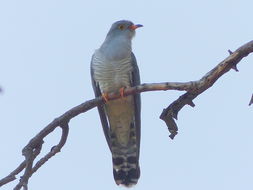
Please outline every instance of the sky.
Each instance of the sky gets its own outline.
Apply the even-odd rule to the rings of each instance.
[[[73,107],[94,97],[90,79],[90,59],[95,49],[99,48],[112,23],[118,20],[127,19],[145,26],[137,31],[133,43],[133,51],[137,57],[142,83],[163,82],[184,82],[197,80],[228,56],[228,49],[233,51],[253,38],[252,12],[253,2],[249,0],[235,1],[222,0],[202,1],[198,0],[182,1],[168,1],[164,0],[150,1],[138,0],[118,1],[114,0],[100,1],[75,0],[71,1],[61,0],[46,0],[42,1],[24,0],[1,0],[0,5],[0,85],[3,91],[0,95],[0,147],[1,151],[0,166],[0,178],[6,177],[24,158],[21,153],[22,149],[28,142],[33,137],[51,121]],[[138,184],[132,188],[138,190],[155,189],[171,189],[176,190],[189,189],[200,190],[227,189],[232,190],[253,188],[252,176],[253,172],[253,137],[253,107],[247,106],[253,91],[252,85],[253,55],[249,55],[238,64],[239,73],[232,70],[219,79],[213,86],[194,100],[195,107],[186,106],[179,113],[177,122],[180,133],[171,141],[165,123],[158,118],[163,109],[180,96],[182,92],[172,91],[150,92],[142,93],[142,131],[140,165],[141,175]],[[115,190],[124,188],[116,185],[113,179],[111,157],[103,133],[97,110],[93,109],[71,120],[68,140],[62,151],[51,159],[30,178],[29,188],[38,190],[51,189],[108,189]],[[59,129],[45,139],[42,152],[44,154],[57,144],[60,136]],[[17,181],[1,187],[1,190],[13,189]]]

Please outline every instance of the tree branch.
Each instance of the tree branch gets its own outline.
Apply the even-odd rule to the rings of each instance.
[[[200,80],[196,81],[193,82],[193,84],[194,88],[193,88],[181,96],[175,101],[171,104],[165,109],[163,111],[161,115],[160,114],[160,119],[164,120],[171,134],[170,137],[172,140],[177,134],[178,128],[174,119],[177,119],[178,112],[187,104],[193,107],[194,107],[193,99],[194,99],[203,92],[212,86],[220,77],[231,69],[238,71],[236,65],[240,62],[242,58],[243,58],[249,55],[248,54],[253,52],[253,41],[250,41],[236,50],[234,53],[230,50],[229,51],[230,55],[225,59],[221,62],[214,68],[203,76]],[[253,100],[251,100],[250,103],[251,104]]]
[[[28,144],[24,147],[22,152],[25,157],[25,159],[17,168],[4,178],[0,180],[0,187],[16,179],[16,175],[25,170],[23,175],[14,190],[18,190],[23,187],[24,190],[29,189],[27,185],[30,178],[36,171],[52,157],[59,152],[66,142],[68,135],[69,127],[68,125],[69,121],[78,115],[87,111],[99,105],[104,104],[103,99],[100,97],[85,102],[71,109],[50,123],[28,142]],[[166,124],[170,133],[170,138],[174,138],[178,130],[175,120],[177,117],[179,111],[186,105],[194,106],[193,99],[212,86],[220,77],[231,69],[238,71],[236,65],[240,62],[242,58],[246,57],[248,54],[253,52],[253,41],[250,41],[233,52],[229,50],[230,55],[205,75],[199,80],[181,83],[177,82],[171,82],[143,84],[133,87],[125,89],[124,94],[126,96],[149,91],[172,90],[186,91],[186,93],[181,96],[164,109],[160,117]],[[55,146],[53,146],[50,152],[43,157],[35,164],[33,163],[36,157],[40,154],[43,143],[43,139],[58,127],[62,128],[62,134],[59,143]],[[119,93],[113,93],[108,95],[108,100],[113,100],[121,97]],[[253,94],[251,100],[249,104],[253,104]]]

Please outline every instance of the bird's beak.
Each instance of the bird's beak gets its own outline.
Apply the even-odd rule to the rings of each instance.
[[[143,27],[143,25],[139,24],[134,25],[134,24],[129,27],[131,30],[134,30],[140,27]]]

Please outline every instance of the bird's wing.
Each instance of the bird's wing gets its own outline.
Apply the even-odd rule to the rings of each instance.
[[[135,123],[136,135],[138,151],[137,152],[137,157],[139,157],[140,144],[141,132],[141,103],[140,94],[138,93],[134,95],[133,94],[134,98],[135,118]],[[140,84],[140,80],[139,69],[136,60],[135,56],[132,52],[131,54],[131,61],[133,68],[131,79],[131,86],[136,86]]]
[[[111,151],[110,139],[109,134],[109,126],[107,118],[105,111],[104,105],[101,105],[97,106],[99,114],[103,129],[106,140],[108,145]],[[90,72],[91,70],[91,79],[93,88],[95,95],[95,97],[99,97],[101,96],[101,92],[99,86],[99,84],[95,82],[94,77],[94,72],[92,67],[92,63],[94,55],[93,54],[91,61]]]
[[[141,105],[140,94],[135,94],[134,97],[135,118],[136,135],[138,151],[138,157],[139,157],[140,137],[141,115],[140,113],[141,109]],[[111,146],[109,132],[109,126],[105,110],[104,105],[101,105],[97,107],[101,121],[105,137],[108,145],[111,151]],[[133,70],[131,74],[131,86],[135,86],[140,84],[140,80],[139,69],[137,65],[136,59],[133,53],[131,53],[131,61],[133,68]],[[101,96],[101,92],[98,84],[95,82],[94,77],[94,72],[91,66],[91,79],[94,92],[96,97],[100,97]],[[92,64],[93,58],[92,56],[91,64]]]

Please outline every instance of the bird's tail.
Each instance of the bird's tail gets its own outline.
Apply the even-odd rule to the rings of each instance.
[[[113,173],[115,181],[117,185],[123,185],[127,187],[130,187],[136,184],[137,184],[138,180],[140,176],[140,171],[139,162],[135,151],[134,153],[128,154],[120,154],[122,155],[117,154],[113,154]]]

